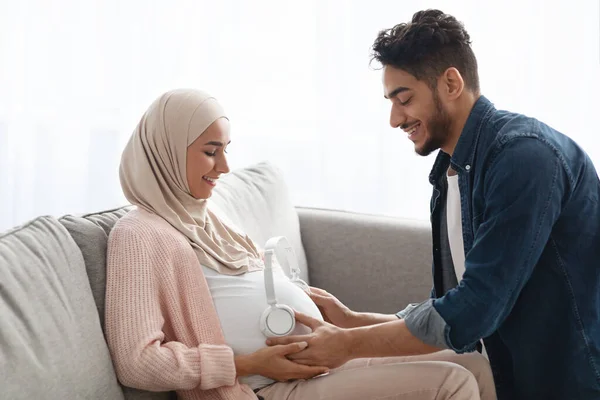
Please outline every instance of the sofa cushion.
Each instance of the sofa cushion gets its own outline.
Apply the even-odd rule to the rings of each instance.
[[[55,218],[41,217],[23,226],[0,235],[0,375],[2,379],[1,397],[13,400],[48,399],[88,399],[92,400],[123,399],[123,394],[118,384],[108,350],[102,332],[80,250],[64,227]]]
[[[300,228],[298,216],[289,196],[287,187],[282,172],[269,163],[262,163],[249,167],[236,170],[220,179],[210,200],[218,207],[219,214],[223,213],[229,220],[252,238],[261,249],[269,238],[275,236],[286,236],[294,248],[301,270],[301,277],[308,282],[308,274],[306,258],[300,234]]]
[[[118,220],[120,218],[126,214],[130,207],[125,207],[97,213],[80,216],[66,215],[59,220],[67,229],[82,252],[89,281],[103,330],[104,330],[104,314],[106,275],[106,258],[108,234]]]

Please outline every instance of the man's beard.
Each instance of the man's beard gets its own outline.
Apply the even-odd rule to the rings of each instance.
[[[427,131],[429,135],[423,144],[420,148],[415,148],[416,153],[422,156],[427,156],[444,145],[450,133],[451,120],[449,115],[443,107],[438,97],[437,90],[433,90],[433,98],[436,110],[434,116],[427,121]]]

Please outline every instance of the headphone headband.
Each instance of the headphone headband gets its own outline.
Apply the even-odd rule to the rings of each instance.
[[[277,303],[277,299],[275,294],[272,265],[272,258],[274,254],[277,258],[278,262],[289,269],[292,276],[292,279],[297,278],[298,272],[297,260],[295,259],[292,247],[286,237],[282,236],[269,238],[265,246],[265,286],[268,304],[272,305]]]

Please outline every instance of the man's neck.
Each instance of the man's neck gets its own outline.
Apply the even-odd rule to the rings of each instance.
[[[469,116],[476,102],[480,95],[478,94],[467,92],[460,99],[454,114],[450,128],[450,133],[444,146],[440,149],[451,156],[452,156],[459,139]]]

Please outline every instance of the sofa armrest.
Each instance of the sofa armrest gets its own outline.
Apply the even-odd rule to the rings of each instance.
[[[387,313],[394,313],[402,309],[410,302],[417,302],[428,299],[432,285],[431,270],[431,237],[430,226],[428,222],[308,208],[296,208],[299,215],[302,241],[306,253],[311,285],[322,288],[333,294],[353,310]]]

